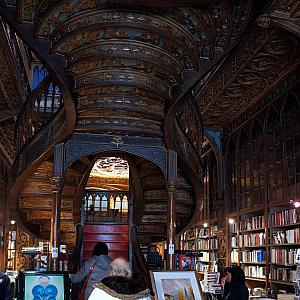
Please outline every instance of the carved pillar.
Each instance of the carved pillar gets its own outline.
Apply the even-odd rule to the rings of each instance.
[[[176,200],[175,196],[176,190],[176,182],[174,181],[168,181],[167,184],[168,207],[167,226],[167,269],[170,270],[174,270],[175,266],[175,257],[174,253],[175,249],[175,244],[176,222],[176,216],[175,212],[176,208]]]
[[[175,249],[175,245],[176,223],[176,190],[177,168],[177,153],[173,151],[168,151],[168,170],[167,193],[168,206],[167,225],[167,270],[175,270],[175,257],[174,253]]]
[[[63,188],[63,176],[64,154],[64,144],[59,144],[55,146],[54,161],[53,177],[51,178],[52,188],[52,198],[53,202],[52,206],[51,225],[50,245],[51,249],[51,269],[56,272],[58,268],[58,253],[60,238],[60,225],[61,203],[61,196]]]

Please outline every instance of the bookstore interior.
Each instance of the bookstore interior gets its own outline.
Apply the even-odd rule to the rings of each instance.
[[[92,256],[94,246],[99,242],[106,242],[111,260],[122,257],[128,261],[134,274],[142,277],[154,300],[169,300],[236,299],[230,291],[225,297],[229,267],[235,267],[243,272],[250,299],[300,300],[300,0],[95,0],[0,0],[0,274],[9,275],[12,298],[22,300],[33,299],[34,284],[47,284],[50,279],[54,282],[58,300],[78,299],[83,284],[71,283],[70,279]]]

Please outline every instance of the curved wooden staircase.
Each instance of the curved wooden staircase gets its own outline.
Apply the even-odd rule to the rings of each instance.
[[[169,0],[158,9],[146,8],[138,5],[119,8],[109,2],[93,1],[76,1],[71,5],[69,1],[32,1],[30,7],[26,0],[20,0],[14,7],[9,0],[3,3],[10,4],[1,8],[1,14],[47,66],[51,75],[30,96],[18,118],[17,138],[19,152],[13,167],[12,184],[10,190],[11,210],[31,233],[44,238],[49,237],[50,225],[54,146],[76,135],[86,136],[87,143],[101,138],[124,143],[122,138],[134,143],[141,138],[148,138],[150,147],[159,141],[162,153],[172,150],[178,153],[176,204],[176,218],[177,234],[194,221],[198,221],[202,203],[201,170],[201,144],[203,140],[201,113],[192,95],[192,88],[200,89],[202,84],[215,72],[214,67],[236,44],[237,37],[242,34],[252,13],[250,0],[238,0],[232,7],[224,0],[207,4],[207,9],[189,7],[182,2],[183,7],[174,7]],[[141,243],[164,239],[166,235],[167,211],[167,170],[163,171],[150,160],[151,147],[146,154],[140,155],[130,153],[135,170],[134,181],[134,223],[137,227],[137,237]],[[63,243],[74,243],[74,224],[79,220],[80,196],[90,165],[97,155],[93,148],[93,157],[84,162],[87,155],[83,154],[66,172],[62,194],[61,230]],[[63,100],[52,114],[47,113],[49,107],[45,104],[50,98],[54,99],[57,85]],[[110,154],[123,154],[118,145]],[[44,113],[44,119],[36,118],[36,110]],[[73,97],[71,91],[76,90],[76,110]],[[101,148],[96,148],[101,156]],[[205,81],[200,81],[205,75]]]

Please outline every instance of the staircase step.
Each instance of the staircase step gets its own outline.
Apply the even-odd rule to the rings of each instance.
[[[123,257],[128,260],[128,225],[107,225],[85,224],[83,228],[83,243],[84,247],[83,252],[83,259],[86,260],[92,256],[92,252],[96,243],[100,241],[106,242],[109,249],[109,256],[113,259],[119,257]]]
[[[153,223],[166,223],[167,221],[167,215],[163,215],[159,214],[158,215],[150,214],[152,215],[148,214],[150,215],[146,214],[148,215],[143,215],[142,218],[142,224]]]

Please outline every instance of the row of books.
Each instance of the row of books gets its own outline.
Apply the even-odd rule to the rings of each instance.
[[[231,247],[238,247],[238,240],[237,236],[232,236],[231,239]]]
[[[277,226],[284,225],[295,224],[298,222],[299,218],[299,214],[295,208],[294,209],[286,210],[279,212],[274,213],[270,215],[269,216],[269,224],[272,226]]]
[[[271,276],[272,280],[288,282],[296,282],[296,270],[292,270],[284,268],[274,268],[272,269],[271,270]]]
[[[218,247],[218,240],[215,238],[209,240],[210,248],[211,249],[217,249]]]
[[[272,263],[283,264],[295,264],[296,252],[298,251],[295,249],[287,249],[278,248],[274,249],[271,249],[271,261]]]
[[[240,222],[240,230],[243,231],[257,229],[263,229],[265,226],[265,220],[264,216],[254,216]]]
[[[258,249],[260,250],[246,250],[242,251],[241,256],[241,261],[246,262],[254,262],[252,263],[261,262],[265,262],[266,260],[266,250],[262,249]]]
[[[288,244],[300,243],[300,228],[295,228],[295,229],[283,231],[279,231],[275,232],[272,234],[273,238],[273,243],[276,244],[283,244],[290,243]]]
[[[241,243],[244,247],[249,246],[261,246],[265,245],[265,234],[264,232],[260,232],[260,233],[249,234],[241,236],[240,234],[240,241],[243,240],[243,244]]]
[[[266,278],[266,267],[256,266],[246,266],[242,269],[244,269],[245,275],[247,277],[264,278]]]
[[[210,244],[208,239],[198,239],[200,240],[196,240],[196,247],[197,251],[199,249],[204,249],[209,250],[209,248]]]
[[[202,257],[197,257],[197,261],[205,262],[209,262],[210,261],[210,257],[209,252],[203,252],[205,251],[201,252],[202,253]]]
[[[237,222],[233,222],[235,223],[230,223],[229,226],[229,232],[232,233],[237,233]]]
[[[182,251],[183,250],[195,250],[195,242],[193,241],[187,241],[182,243],[184,244],[181,246]]]
[[[239,259],[239,254],[238,249],[233,249],[231,252],[230,256],[231,258],[231,263],[238,263]]]
[[[184,241],[191,239],[195,239],[196,235],[196,228],[192,228],[187,230],[182,234],[182,240],[186,240]]]

